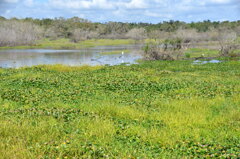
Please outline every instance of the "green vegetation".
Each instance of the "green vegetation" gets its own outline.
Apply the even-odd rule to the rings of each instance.
[[[116,40],[108,39],[94,39],[81,41],[77,43],[72,42],[68,39],[56,39],[58,40],[42,39],[44,40],[39,40],[35,45],[23,46],[5,47],[0,47],[0,49],[81,49],[86,48],[99,46],[120,45],[124,45],[133,44],[134,42],[134,40],[126,39],[114,39]]]
[[[117,54],[121,54],[122,52],[126,53],[130,53],[130,50],[115,50],[117,51],[105,52],[99,53],[102,55],[108,55]]]
[[[143,63],[139,65],[125,66],[69,67],[60,65],[48,66],[39,66],[17,69],[0,69],[0,141],[0,155],[4,158],[108,158],[240,158],[240,79],[240,61],[227,61],[216,64],[193,65],[191,61],[154,61]]]
[[[186,58],[190,58],[203,57],[215,57],[219,56],[219,50],[213,49],[196,48],[195,48],[192,48],[188,49],[186,52],[185,50],[185,55],[189,57]]]
[[[70,18],[66,19],[61,17],[52,19],[34,19],[30,18],[20,19],[15,18],[7,19],[1,16],[0,21],[0,47],[4,47],[9,48],[17,46],[16,48],[43,48],[66,49],[75,49],[82,48],[82,45],[86,43],[86,47],[96,46],[91,42],[95,39],[100,39],[100,41],[109,45],[113,42],[110,40],[101,40],[102,39],[123,39],[123,43],[133,43],[133,41],[143,42],[144,40],[147,42],[159,41],[169,39],[180,38],[184,43],[188,43],[217,42],[222,41],[227,42],[240,41],[235,39],[240,36],[240,21],[234,21],[214,22],[208,21],[187,23],[178,21],[165,21],[157,24],[143,23],[129,23],[117,22],[99,23],[93,22],[77,17]],[[45,39],[58,39],[55,41],[50,41]],[[113,45],[120,43],[115,41]],[[70,41],[62,39],[70,39]],[[124,40],[125,39],[133,39],[131,40]]]
[[[159,39],[145,39],[145,43],[148,44],[152,44],[150,43],[156,44],[161,43],[165,40]]]

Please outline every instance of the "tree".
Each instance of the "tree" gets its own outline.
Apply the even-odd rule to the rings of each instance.
[[[126,35],[126,37],[133,39],[137,41],[138,40],[143,40],[146,36],[146,32],[144,28],[133,28],[135,29],[131,29]]]
[[[72,35],[71,39],[75,42],[77,42],[89,39],[97,38],[99,35],[97,32],[84,30],[82,29],[75,29],[72,33]]]
[[[223,56],[228,56],[235,51],[238,47],[234,42],[237,38],[237,36],[236,32],[231,31],[224,29],[226,28],[221,28],[219,31],[218,40],[220,47],[220,55]]]
[[[21,22],[13,20],[9,21],[5,21],[0,23],[0,46],[7,46],[26,45],[30,45],[35,43],[35,41],[41,38],[42,32],[41,28],[38,26],[28,22]]]

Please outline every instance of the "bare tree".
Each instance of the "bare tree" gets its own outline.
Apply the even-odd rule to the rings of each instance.
[[[148,33],[148,37],[151,39],[155,39],[153,40],[157,41],[157,39],[161,39],[163,34],[161,31],[157,30],[153,30]]]
[[[77,42],[89,39],[97,38],[99,35],[97,32],[93,31],[89,31],[81,29],[75,29],[72,33],[72,40],[75,42]]]
[[[50,27],[46,29],[44,33],[44,37],[47,38],[51,38],[49,39],[54,40],[58,38],[58,34],[56,30],[52,27]]]
[[[126,35],[126,37],[133,39],[137,41],[138,40],[143,40],[146,36],[146,32],[144,28],[133,28],[135,29],[131,29]]]
[[[40,39],[40,38],[42,34],[42,29],[38,26],[31,23],[26,22],[10,21],[4,21],[0,23],[0,46],[7,46],[26,45],[30,45],[35,43],[36,41],[36,40]]]
[[[238,48],[238,45],[233,42],[237,39],[237,35],[236,32],[232,31],[225,30],[221,29],[222,30],[219,30],[218,36],[218,40],[220,47],[220,55],[223,56],[228,56],[235,50]]]

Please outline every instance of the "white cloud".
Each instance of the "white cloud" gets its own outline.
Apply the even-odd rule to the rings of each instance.
[[[223,5],[233,3],[235,3],[235,0],[200,0],[199,3],[199,4],[206,5],[210,4],[215,5],[213,4],[219,5]]]
[[[24,3],[25,5],[30,7],[33,6],[33,2],[34,4],[33,0],[25,0]]]
[[[77,9],[89,9],[94,8],[109,9],[113,8],[113,5],[107,2],[107,0],[90,0],[92,1],[84,0],[49,0],[49,2],[50,6],[58,8],[62,8]]]
[[[19,1],[17,0],[3,0],[4,2],[11,3],[17,3]]]
[[[230,0],[210,0],[211,2],[216,3],[228,3],[232,1]]]
[[[237,15],[239,9],[236,7],[240,5],[240,0],[0,0],[0,15],[8,17],[41,17],[39,18],[48,17],[69,17],[78,16],[83,17],[92,21],[119,21],[138,22],[142,21],[149,22],[158,22],[164,20],[168,20],[172,19],[177,20],[191,21],[195,21],[201,19],[203,20],[208,19],[212,20],[231,19],[239,19]],[[6,12],[7,10],[11,10],[11,12]],[[223,10],[225,14],[222,14]]]
[[[130,2],[123,4],[127,7],[125,8],[148,8],[149,7],[149,3],[148,3],[143,0],[131,0]]]
[[[62,8],[79,9],[89,9],[93,8],[102,9],[112,9],[121,8],[134,9],[148,8],[150,3],[145,0],[140,0],[122,1],[120,0],[116,2],[117,1],[103,0],[49,0],[49,4],[54,7],[58,8]]]
[[[144,12],[144,15],[151,17],[161,18],[166,19],[170,19],[174,17],[170,14],[166,14],[162,13],[151,12],[147,10],[147,11]]]

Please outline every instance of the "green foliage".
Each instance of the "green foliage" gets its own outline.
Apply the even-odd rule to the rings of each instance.
[[[144,53],[148,53],[148,52],[150,48],[149,47],[149,43],[147,43],[143,48]]]
[[[240,88],[239,76],[240,72],[240,61],[227,61],[216,64],[193,65],[191,61],[155,61],[153,62],[145,62],[139,65],[123,66],[69,67],[60,65],[31,67],[16,69],[0,69],[0,153],[2,158],[212,158],[238,158],[240,154],[240,122],[240,98],[239,94]]]
[[[178,38],[174,39],[168,39],[164,40],[162,44],[163,44],[163,47],[165,51],[168,49],[175,50],[176,50],[176,51],[181,49],[182,47],[182,40]]]
[[[190,55],[192,58],[199,57],[217,57],[219,54],[219,50],[213,49],[196,48],[195,48],[191,48],[189,49],[184,52],[186,57]]]
[[[185,53],[185,57],[188,58],[192,57],[191,56],[191,54],[189,53]]]

